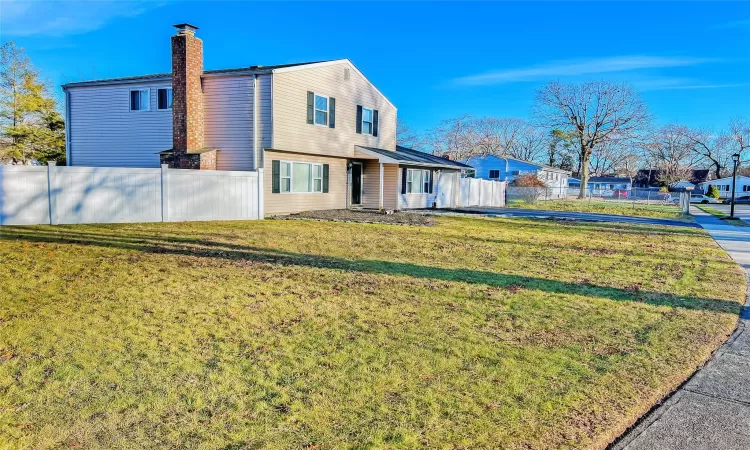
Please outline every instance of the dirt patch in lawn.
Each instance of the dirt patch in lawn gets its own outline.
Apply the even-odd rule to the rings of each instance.
[[[408,212],[395,212],[388,214],[382,212],[371,210],[351,210],[341,209],[338,210],[311,211],[288,215],[275,217],[276,219],[289,220],[314,220],[340,222],[369,223],[395,224],[400,225],[431,226],[435,224],[434,218],[420,213]]]

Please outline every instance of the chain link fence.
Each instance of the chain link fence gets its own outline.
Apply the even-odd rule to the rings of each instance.
[[[531,204],[547,201],[566,200],[579,200],[593,202],[610,202],[655,205],[678,205],[680,192],[663,192],[652,189],[590,189],[585,191],[583,198],[579,198],[580,188],[561,187],[557,188],[531,187],[519,187],[507,186],[507,200],[509,207],[520,202]]]

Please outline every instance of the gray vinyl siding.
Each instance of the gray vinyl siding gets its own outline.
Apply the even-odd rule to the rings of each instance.
[[[77,87],[69,89],[69,99],[70,165],[101,167],[159,167],[159,157],[157,153],[172,147],[172,119],[171,110],[157,111],[157,87],[171,87],[170,82],[154,82],[150,83]],[[130,90],[150,88],[150,111],[130,111]]]
[[[258,108],[259,148],[262,149],[272,147],[272,75],[258,75]]]
[[[396,109],[362,76],[346,62],[341,63],[274,73],[273,86],[273,130],[274,134],[273,148],[280,150],[345,157],[354,157],[354,145],[367,146],[395,150],[396,142]],[[315,125],[307,123],[307,95],[308,91],[336,98],[336,109],[335,128]],[[379,128],[377,137],[356,133],[356,117],[357,105],[379,110]],[[349,80],[345,79],[345,69],[349,69]]]
[[[252,137],[253,117],[253,76],[204,77],[203,83],[204,103],[204,143],[206,147],[216,148],[220,150],[217,155],[217,170],[254,170]]]

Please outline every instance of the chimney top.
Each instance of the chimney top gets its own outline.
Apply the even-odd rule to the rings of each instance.
[[[198,30],[198,27],[187,23],[183,23],[179,24],[173,25],[178,31],[177,35],[178,34],[195,34],[195,31]]]

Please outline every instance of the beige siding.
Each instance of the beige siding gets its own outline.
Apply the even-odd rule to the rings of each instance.
[[[342,158],[336,158],[280,152],[265,151],[264,206],[266,215],[285,214],[314,210],[343,209],[347,206],[346,198],[347,192],[347,161]],[[272,193],[272,160],[296,161],[329,164],[329,193]]]
[[[395,150],[396,118],[396,111],[375,88],[345,62],[342,63],[278,73],[274,73],[273,86],[273,147],[277,149],[309,153],[352,157],[355,144]],[[314,92],[336,98],[336,110],[335,129],[307,123],[307,91]],[[356,133],[356,105],[379,110],[378,138]],[[349,80],[344,80],[345,69],[349,69]]]
[[[364,163],[363,178],[363,197],[362,207],[369,208],[377,209],[379,206],[380,172],[379,163],[376,161],[367,161]],[[383,209],[397,209],[398,205],[398,164],[384,164],[383,185]]]

